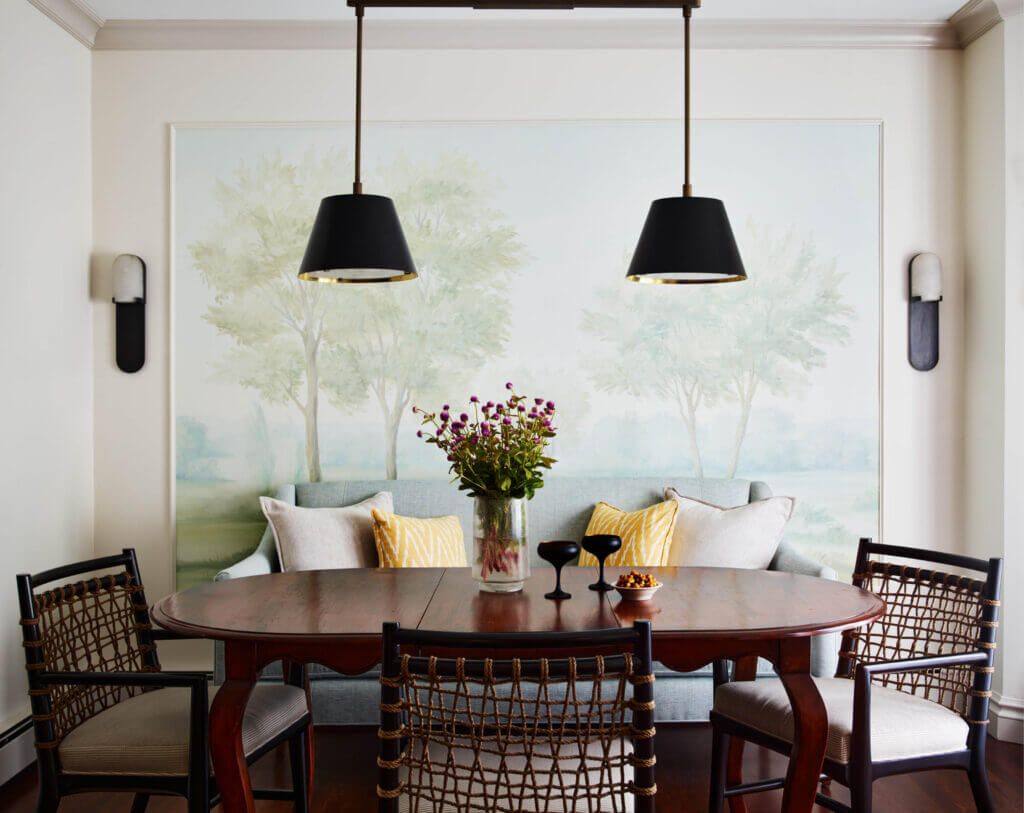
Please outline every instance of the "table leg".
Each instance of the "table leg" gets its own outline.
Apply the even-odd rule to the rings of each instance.
[[[247,765],[242,745],[242,727],[246,705],[256,681],[256,674],[251,664],[249,647],[226,641],[225,652],[226,680],[216,694],[210,710],[210,748],[217,786],[220,793],[224,813],[255,813],[255,807]]]
[[[777,671],[789,698],[794,716],[794,741],[787,772],[782,804],[783,813],[810,813],[814,806],[824,756],[828,727],[827,711],[810,674],[810,637],[780,641],[780,655],[777,665]]]
[[[726,781],[728,786],[742,784],[742,763],[745,740],[738,737],[730,737],[729,740],[726,770]],[[757,656],[736,659],[733,681],[747,681],[754,680],[756,676]],[[743,796],[735,796],[728,799],[730,813],[746,813],[747,809]]]
[[[305,749],[304,759],[305,763],[307,798],[306,802],[307,810],[312,808],[314,772],[314,731],[313,722],[311,717],[303,742]],[[283,661],[283,670],[289,684],[305,689],[307,708],[312,711],[310,691],[310,685],[307,668],[299,663],[291,661]]]

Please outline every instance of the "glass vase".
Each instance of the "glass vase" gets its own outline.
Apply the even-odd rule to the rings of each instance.
[[[481,590],[493,592],[512,592],[521,590],[525,579],[531,574],[527,536],[527,499],[474,497],[473,541],[473,577],[479,582]]]

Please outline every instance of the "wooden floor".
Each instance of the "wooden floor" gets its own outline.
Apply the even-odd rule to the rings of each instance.
[[[376,809],[375,791],[377,742],[374,729],[328,728],[317,730],[317,769],[314,811],[358,811],[369,813]],[[658,729],[658,809],[664,811],[705,811],[707,804],[707,778],[709,767],[710,728],[705,724],[679,725],[660,725]],[[897,811],[904,813],[974,810],[966,776],[963,772],[939,771],[882,779],[874,784],[874,813]],[[1022,812],[1022,777],[1024,762],[1022,747],[989,739],[989,767],[998,813]],[[0,788],[0,809],[6,813],[28,813],[35,808],[36,777],[34,766]],[[64,813],[102,813],[129,810],[130,797],[124,794],[100,795],[92,794],[66,798],[59,809]],[[287,755],[280,749],[261,760],[253,769],[254,785],[288,787]],[[747,745],[745,779],[783,775],[785,766],[784,759],[754,746]],[[747,797],[750,813],[778,810],[781,790]],[[147,809],[156,813],[186,810],[183,799],[154,798]],[[257,802],[258,811],[289,811],[292,805],[280,802]],[[845,789],[833,785],[836,797],[848,802]]]

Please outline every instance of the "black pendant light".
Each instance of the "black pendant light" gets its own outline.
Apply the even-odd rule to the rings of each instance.
[[[683,7],[685,33],[684,56],[684,104],[685,182],[682,196],[655,200],[652,204],[627,273],[627,280],[636,282],[670,284],[702,284],[741,281],[747,277],[723,203],[715,198],[693,197],[690,181],[690,32],[691,5]]]
[[[381,283],[415,279],[417,274],[393,201],[387,197],[362,194],[361,175],[361,108],[363,29],[363,7],[356,5],[357,28],[355,142],[354,181],[352,194],[325,197],[321,202],[298,275],[301,279],[325,283]]]

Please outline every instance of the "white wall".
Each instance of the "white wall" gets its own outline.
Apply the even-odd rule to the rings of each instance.
[[[1024,325],[1024,149],[1021,126],[1024,109],[1024,18],[1016,16],[990,30],[966,49],[964,60],[965,200],[966,335],[967,397],[965,419],[965,548],[975,556],[1003,555],[1005,563],[1000,642],[994,683],[995,733],[1001,738],[1024,741],[1024,643],[1020,631],[1024,623],[1024,602],[1012,588],[1024,577],[1024,551],[1020,530],[1024,525],[1024,507],[1021,502],[1024,477],[1019,460],[1024,440],[1019,418],[1024,410],[1024,380],[1020,367]]]
[[[963,360],[959,118],[961,54],[952,51],[878,50],[703,51],[694,53],[694,115],[699,118],[858,118],[884,121],[884,520],[888,541],[956,550],[961,529]],[[149,594],[154,600],[173,589],[172,508],[170,504],[170,438],[168,151],[170,122],[287,122],[349,120],[352,107],[352,52],[321,51],[95,52],[94,57],[95,247],[98,257],[130,250],[146,258],[150,275],[148,364],[139,375],[123,376],[113,367],[112,313],[99,309],[95,313],[96,471],[96,534],[98,554],[134,544],[140,551]],[[369,51],[366,60],[365,116],[372,120],[448,120],[664,118],[680,116],[680,59],[678,51],[526,51]],[[906,267],[915,252],[936,251],[945,262],[946,303],[943,307],[941,361],[933,373],[916,373],[906,361]],[[700,188],[700,156],[696,156],[694,181]]]
[[[0,731],[28,714],[24,660],[14,582],[15,573],[37,571],[93,555],[93,414],[92,321],[89,284],[91,225],[90,51],[26,2],[5,2],[0,5],[0,265],[4,288],[0,309],[0,490],[3,497],[4,571],[0,587]]]

